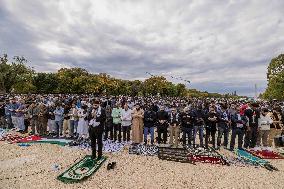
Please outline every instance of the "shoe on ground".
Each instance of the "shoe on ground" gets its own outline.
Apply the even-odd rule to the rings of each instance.
[[[116,162],[112,162],[111,165],[111,169],[114,169],[116,166]]]
[[[108,163],[107,167],[107,171],[108,170],[112,169],[112,163]]]

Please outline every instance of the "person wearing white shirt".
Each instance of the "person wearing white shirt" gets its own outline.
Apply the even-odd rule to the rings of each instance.
[[[132,111],[128,106],[128,104],[125,104],[124,107],[124,109],[122,109],[121,114],[121,119],[122,123],[121,121],[123,136],[123,140],[125,143],[125,141],[129,142],[130,140],[130,130],[132,122]]]
[[[85,105],[83,105],[82,108],[79,108],[78,113],[79,120],[78,123],[77,133],[79,137],[83,137],[83,138],[88,136],[88,123],[87,116],[88,118],[87,106]]]
[[[262,112],[259,119],[258,120],[258,131],[257,146],[261,146],[261,142],[262,142],[262,146],[267,147],[268,145],[268,138],[270,130],[270,124],[274,123],[273,122],[273,120],[271,118],[268,114],[268,109],[266,108],[265,107],[262,111]]]
[[[78,122],[78,111],[76,107],[75,103],[73,103],[69,113],[70,118],[69,121],[69,126],[70,134],[69,132],[70,137],[73,137],[76,132],[77,132]]]

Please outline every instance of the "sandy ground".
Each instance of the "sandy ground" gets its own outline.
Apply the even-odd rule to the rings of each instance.
[[[197,163],[197,165],[187,164],[160,160],[156,157],[129,155],[126,148],[121,152],[114,154],[106,154],[109,158],[100,169],[93,175],[83,182],[74,184],[65,184],[55,178],[72,164],[91,152],[72,148],[49,144],[33,144],[29,147],[20,147],[15,144],[7,144],[4,142],[0,142],[0,189],[14,189],[23,188],[21,189],[46,188],[52,189],[59,188],[122,188],[218,188],[280,188],[284,188],[284,160],[271,160],[272,164],[277,167],[280,171],[276,172],[271,172],[263,168],[245,167],[226,166]],[[117,167],[113,170],[108,171],[106,168],[108,162],[117,161]],[[55,164],[61,165],[61,169],[57,172],[51,168]]]

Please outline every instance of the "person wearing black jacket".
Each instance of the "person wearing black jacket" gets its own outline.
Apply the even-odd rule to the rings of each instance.
[[[47,133],[51,136],[55,134],[55,116],[54,114],[55,108],[54,104],[50,105],[49,105],[47,110],[48,114],[47,116],[48,120],[47,127],[48,125],[48,132],[50,133]]]
[[[1,128],[5,128],[6,127],[5,118],[5,107],[4,102],[0,102],[0,126]]]
[[[225,105],[221,105],[221,111],[219,113],[218,129],[218,133],[217,142],[218,149],[220,149],[222,136],[224,135],[224,142],[223,144],[226,149],[228,145],[229,130],[229,126],[230,116],[227,110],[226,109]]]
[[[194,111],[195,122],[194,125],[194,132],[193,136],[194,136],[193,142],[193,146],[195,146],[196,142],[196,136],[198,131],[199,133],[200,146],[203,147],[203,133],[205,122],[205,112],[202,107],[202,105],[198,105],[197,109],[195,110]]]
[[[105,109],[104,109],[100,106],[100,102],[97,100],[95,100],[93,104],[93,109],[91,113],[89,124],[89,134],[91,142],[92,154],[92,158],[95,159],[96,159],[96,146],[98,143],[98,158],[99,160],[102,156],[102,150],[103,146],[102,137],[104,129],[104,125],[106,118],[106,116]]]
[[[236,107],[236,111],[235,113],[231,115],[232,127],[232,132],[230,146],[230,150],[233,151],[234,149],[236,136],[238,136],[238,148],[241,149],[242,149],[243,143],[243,137],[245,132],[247,120],[246,117],[247,116],[241,115],[240,111],[240,107],[238,106]]]
[[[176,107],[174,107],[173,106],[172,111],[169,117],[170,131],[170,145],[173,145],[173,137],[175,141],[174,147],[178,147],[180,131],[180,120],[179,113],[177,111]]]
[[[167,141],[167,134],[168,122],[169,116],[167,112],[165,111],[164,106],[161,106],[159,111],[157,113],[157,125],[158,139],[157,137],[158,141],[158,144],[161,144],[162,141],[165,145]],[[163,139],[161,138],[162,136],[163,138]]]
[[[253,148],[256,146],[257,138],[258,120],[260,117],[260,112],[258,108],[258,104],[254,103],[250,105],[249,108],[244,111],[245,116],[247,116],[248,120],[248,126],[245,133],[244,146],[246,148],[251,147],[249,148]]]
[[[186,146],[186,135],[188,138],[188,145],[191,145],[193,129],[194,119],[194,115],[192,111],[191,111],[187,106],[181,114],[180,113],[181,124],[181,128],[183,135],[182,133],[183,146]]]
[[[155,124],[157,120],[157,115],[155,111],[153,110],[153,106],[147,106],[144,113],[144,140],[145,146],[147,143],[147,136],[150,132],[151,136],[151,145],[155,144],[154,143],[154,132]]]
[[[210,135],[212,138],[212,142],[213,148],[215,148],[216,140],[215,136],[217,129],[217,125],[219,118],[218,114],[216,112],[214,107],[210,107],[206,119],[206,123],[207,123],[205,128],[206,132],[205,139],[205,147],[208,148],[208,142]]]

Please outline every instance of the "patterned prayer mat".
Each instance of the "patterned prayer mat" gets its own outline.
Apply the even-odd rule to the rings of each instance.
[[[89,150],[91,149],[90,140],[90,139],[83,138],[79,138],[75,140],[68,143],[68,146],[73,147],[74,147],[84,150]]]
[[[122,142],[121,143],[117,142],[114,142],[110,140],[105,140],[107,141],[103,141],[103,152],[108,153],[113,153],[120,152],[126,145],[126,143]]]
[[[276,152],[269,150],[262,150],[264,149],[257,150],[251,149],[247,151],[249,152],[255,156],[256,156],[263,159],[284,159],[284,157],[277,152]]]
[[[129,154],[143,155],[148,156],[154,156],[158,154],[158,147],[154,145],[147,145],[139,144],[137,145],[130,145],[129,150]]]
[[[174,161],[184,163],[190,163],[194,164],[194,162],[189,160],[188,156],[188,152],[187,149],[183,148],[173,148],[168,145],[159,145],[158,148],[158,158],[162,160]]]
[[[72,183],[79,182],[89,177],[90,176],[99,169],[104,162],[107,158],[108,157],[103,156],[101,159],[97,160],[93,160],[90,155],[86,155],[82,160],[75,164],[67,170],[58,176],[57,179],[65,183]]]
[[[188,156],[189,160],[196,162],[208,163],[215,164],[225,165],[229,165],[229,163],[225,160],[221,154],[220,154],[214,149],[210,147],[208,149],[201,147],[194,148],[190,147],[187,147],[188,152]]]
[[[6,141],[10,144],[16,143],[22,139],[23,137],[16,134],[6,134],[6,135],[2,137],[0,141]]]
[[[114,142],[110,140],[105,140],[107,141],[103,141],[103,152],[108,153],[112,153],[119,152],[125,147],[127,143],[121,142],[123,143]],[[69,146],[76,147],[83,150],[91,150],[90,139],[78,139],[74,141],[68,143]]]
[[[271,171],[278,171],[278,169],[271,165],[269,162],[265,160],[260,158],[253,155],[249,152],[245,150],[236,149],[235,152],[238,156],[246,161],[247,161],[257,166],[261,166]]]

